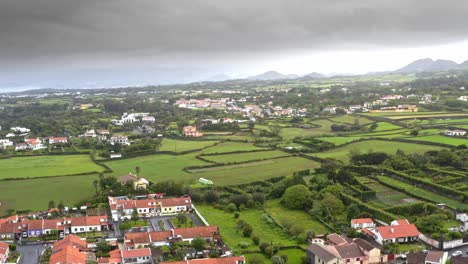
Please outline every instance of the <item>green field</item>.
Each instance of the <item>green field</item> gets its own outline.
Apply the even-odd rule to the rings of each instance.
[[[363,115],[368,116],[379,116],[391,118],[393,117],[397,117],[406,118],[406,116],[412,116],[410,117],[417,116],[421,117],[426,116],[440,116],[451,115],[451,113],[445,112],[370,112],[368,113],[363,113]]]
[[[372,190],[376,191],[376,200],[379,204],[383,204],[385,206],[390,206],[401,205],[401,204],[417,202],[418,200],[407,195],[387,187],[375,181],[370,179],[365,178],[360,180],[368,187]]]
[[[195,158],[196,154],[191,153],[191,154],[180,155],[176,156],[172,155],[153,155],[106,162],[106,164],[114,171],[111,175],[118,176],[126,175],[130,172],[135,173],[135,167],[139,165],[141,169],[140,176],[154,182],[167,181],[165,180],[184,181],[188,181],[192,179],[189,173],[183,171],[183,167],[192,166],[208,165],[207,163]]]
[[[459,208],[464,210],[468,210],[468,204],[461,202],[456,201],[447,197],[436,194],[403,182],[384,176],[377,176],[378,179],[383,182],[392,186],[402,188],[411,193],[418,196],[423,197],[435,203],[443,203],[453,208]]]
[[[232,154],[227,154],[208,156],[203,156],[204,159],[209,160],[216,163],[225,163],[240,162],[244,162],[252,160],[266,159],[270,159],[280,157],[289,156],[291,155],[287,153],[282,151],[277,150],[273,150],[271,151],[251,152]]]
[[[402,150],[408,153],[424,153],[431,150],[438,150],[442,149],[442,147],[408,143],[402,142],[397,142],[377,140],[368,140],[349,144],[345,146],[336,148],[325,152],[309,154],[309,155],[325,159],[328,158],[334,159],[346,162],[349,161],[349,157],[350,151],[358,151],[361,153],[366,153],[370,151],[379,152],[385,152],[390,154],[394,154],[398,149]]]
[[[46,210],[49,200],[54,200],[56,204],[63,200],[65,206],[74,207],[76,202],[93,194],[94,190],[92,183],[93,180],[98,179],[97,175],[85,175],[83,176],[74,176],[31,179],[24,180],[4,181],[0,181],[0,211],[0,215],[3,215],[7,209],[24,210],[28,209],[35,210]]]
[[[234,142],[224,142],[208,148],[206,148],[203,152],[204,154],[221,153],[231,152],[238,151],[249,151],[262,149],[262,148],[254,146],[254,145],[250,143]]]
[[[334,117],[330,119],[335,122],[351,124],[355,124],[357,119],[358,124],[360,125],[364,125],[369,124],[375,122],[371,120],[361,116],[341,115],[343,116]]]
[[[201,149],[211,146],[218,142],[219,141],[205,141],[185,140],[163,139],[162,142],[161,146],[159,150],[162,151],[182,152],[187,151]]]
[[[331,143],[335,144],[337,146],[341,145],[357,140],[361,139],[363,137],[357,137],[353,136],[347,137],[342,137],[338,136],[336,137],[320,137],[316,138],[316,139]]]
[[[376,124],[378,125],[376,129],[373,131],[378,132],[384,131],[391,130],[401,129],[403,127],[387,122],[377,122]]]
[[[451,137],[440,135],[429,135],[431,136],[427,136],[407,138],[407,139],[412,140],[416,140],[432,142],[440,143],[450,145],[456,146],[461,145],[468,145],[468,139],[459,138]]]
[[[277,222],[281,223],[285,219],[293,220],[293,224],[295,222],[299,223],[304,229],[302,233],[304,234],[308,231],[311,230],[318,234],[324,234],[330,231],[328,228],[318,221],[312,218],[312,216],[306,212],[302,210],[294,210],[288,209],[284,207],[280,204],[280,200],[267,200],[265,205],[265,209]]]
[[[239,246],[239,242],[247,242],[251,245],[246,249],[258,249],[258,246],[255,246],[250,238],[246,238],[242,236],[242,232],[236,230],[236,224],[238,220],[241,219],[250,224],[253,228],[253,234],[259,237],[261,242],[271,242],[277,245],[289,246],[296,245],[296,241],[291,237],[282,229],[273,223],[269,222],[262,211],[257,209],[250,209],[241,211],[239,219],[238,219],[234,218],[234,214],[222,210],[216,209],[212,206],[200,204],[196,206],[199,211],[210,224],[219,226],[221,235],[224,242],[229,246],[237,253],[242,249]]]
[[[203,169],[203,171],[192,174],[193,179],[197,179],[201,177],[211,180],[218,185],[234,185],[248,183],[254,181],[258,181],[280,176],[289,176],[293,174],[293,172],[308,169],[318,168],[321,164],[301,157],[285,157],[287,158],[282,158],[251,163],[246,163],[235,165],[225,166]]]
[[[278,251],[277,255],[284,255],[284,254],[288,256],[288,260],[287,263],[301,263],[302,261],[302,257],[307,255],[306,254],[303,250],[299,249],[288,249],[286,250],[282,250]],[[264,264],[269,264],[273,262],[264,255],[259,253],[250,253],[248,254],[244,254],[244,255],[248,264],[250,260],[250,259],[255,257],[256,259],[260,259],[262,260]]]
[[[29,178],[66,175],[89,173],[100,172],[105,171],[103,167],[98,165],[92,161],[90,157],[86,155],[50,155],[46,156],[16,157],[14,158],[0,159],[0,179],[11,178]]]

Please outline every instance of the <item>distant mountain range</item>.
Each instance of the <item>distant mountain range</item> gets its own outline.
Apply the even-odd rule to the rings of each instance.
[[[393,73],[415,73],[422,72],[441,71],[445,71],[455,69],[468,69],[468,61],[458,64],[456,62],[448,60],[433,60],[429,58],[417,60],[397,70],[393,71]]]

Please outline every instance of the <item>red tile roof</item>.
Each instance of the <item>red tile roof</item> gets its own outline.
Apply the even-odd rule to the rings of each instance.
[[[234,257],[216,258],[196,259],[184,261],[172,262],[162,262],[159,264],[236,264],[240,262],[238,261],[243,261],[245,264],[245,258],[242,256],[236,256]]]
[[[86,264],[86,253],[80,252],[79,249],[75,248],[72,246],[65,246],[67,247],[63,247],[57,251],[56,251],[51,255],[49,263],[52,264]]]
[[[28,225],[28,230],[42,230],[43,228],[43,219],[39,219],[35,220],[28,220],[24,222]]]
[[[394,221],[396,221],[398,225],[408,225],[410,224],[408,220],[406,219],[401,219],[397,220]]]
[[[68,235],[64,237],[64,239],[56,241],[53,245],[53,252],[60,250],[62,248],[70,246],[81,250],[85,250],[87,249],[87,245],[86,241],[82,240],[81,239],[81,238],[75,235]]]
[[[219,233],[219,228],[216,226],[202,226],[198,227],[182,228],[174,229],[174,236],[183,236],[181,237],[185,239],[192,238],[204,238],[213,237],[214,233]]]
[[[149,248],[146,248],[142,249],[125,250],[121,250],[121,254],[123,258],[134,258],[141,257],[152,256],[151,251]]]
[[[352,219],[352,224],[359,224],[370,223],[374,223],[373,219],[369,218],[360,218],[356,219]]]
[[[377,230],[381,235],[383,239],[389,239],[407,237],[418,237],[420,233],[414,224],[405,224],[407,225],[386,226],[377,227]]]
[[[149,233],[145,232],[139,232],[137,233],[129,233],[125,235],[125,240],[129,240],[137,244],[149,244],[150,242],[150,240]]]
[[[0,225],[4,223],[6,223],[17,222],[18,220],[18,215],[13,215],[15,216],[12,216],[4,218],[0,218]]]
[[[165,241],[170,237],[172,236],[172,232],[170,231],[155,231],[157,232],[152,232],[150,233],[151,241],[154,242],[160,242]]]
[[[5,255],[9,248],[9,245],[6,243],[0,241],[0,256]]]

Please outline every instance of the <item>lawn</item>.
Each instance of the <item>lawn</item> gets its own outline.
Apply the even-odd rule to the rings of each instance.
[[[468,139],[459,138],[451,137],[440,135],[432,135],[428,136],[414,137],[406,138],[410,140],[415,140],[433,142],[456,146],[461,145],[468,145]]]
[[[374,131],[376,132],[392,130],[400,129],[403,127],[387,122],[377,122],[376,124],[378,125],[376,129]]]
[[[282,176],[289,176],[293,174],[293,172],[308,169],[314,169],[319,167],[320,163],[299,157],[285,157],[287,158],[282,158],[251,163],[245,163],[236,165],[215,167],[213,168],[192,174],[193,179],[197,179],[201,177],[211,180],[218,185],[234,185],[243,184],[255,181],[264,180],[275,177]]]
[[[290,221],[300,223],[304,229],[302,233],[304,234],[308,231],[311,230],[315,232],[315,234],[324,234],[330,231],[328,228],[318,221],[314,219],[311,215],[306,212],[302,210],[294,210],[288,209],[284,207],[280,204],[280,200],[268,200],[265,205],[265,209],[277,222],[282,223],[286,218]]]
[[[302,257],[306,257],[306,253],[303,250],[299,249],[289,249],[285,250],[281,250],[276,254],[279,255],[287,255],[288,259],[287,263],[292,263],[290,264],[297,263],[302,263]],[[264,264],[268,264],[272,263],[271,259],[270,259],[264,255],[259,253],[250,253],[248,254],[244,254],[244,255],[248,264],[249,263],[250,259],[254,257],[257,259],[261,259],[262,260]]]
[[[249,151],[263,149],[250,143],[234,142],[224,142],[219,144],[215,146],[210,147],[204,150],[203,151],[204,154],[221,153],[231,152],[240,151]]]
[[[0,215],[4,214],[7,209],[26,210],[26,209],[37,210],[43,210],[47,209],[48,201],[53,200],[57,203],[63,201],[66,206],[73,207],[74,203],[93,194],[94,190],[92,181],[98,179],[97,175],[86,175],[84,176],[73,176],[61,177],[43,178],[22,180],[6,181],[1,181],[0,186],[0,201],[2,204],[0,207]]]
[[[53,176],[60,176],[76,174],[91,173],[95,173],[104,171],[104,168],[94,163],[88,155],[50,155],[46,156],[17,157],[6,159],[0,159],[0,179],[11,178],[29,178]]]
[[[331,143],[335,144],[337,146],[341,145],[357,140],[361,139],[363,137],[356,137],[352,136],[348,137],[336,136],[338,137],[320,137],[316,138],[316,139]]]
[[[331,118],[332,121],[341,123],[354,124],[357,122],[359,125],[363,125],[372,123],[373,121],[364,117],[360,116],[343,115],[341,116]]]
[[[183,140],[177,140],[164,138],[162,142],[161,146],[159,150],[162,151],[182,152],[187,151],[201,149],[211,146],[218,142],[219,141],[205,141]]]
[[[273,150],[271,151],[266,151],[246,153],[227,154],[208,156],[203,156],[203,158],[217,163],[243,162],[250,161],[250,160],[269,159],[280,157],[289,156],[291,155],[287,153],[282,151],[277,150]]]
[[[392,186],[402,188],[418,197],[423,197],[435,203],[443,203],[455,209],[459,208],[464,210],[468,210],[468,204],[461,202],[456,201],[447,197],[436,194],[403,182],[394,179],[389,177],[383,176],[377,176],[378,179],[383,182]]]
[[[398,149],[402,150],[408,153],[424,153],[431,150],[438,150],[442,149],[442,147],[408,143],[402,142],[397,142],[378,140],[367,140],[349,144],[345,146],[336,148],[331,150],[320,153],[314,153],[309,155],[321,158],[330,158],[343,161],[345,162],[349,161],[349,157],[350,151],[358,151],[361,153],[366,153],[370,151],[378,152],[385,152],[390,154],[394,154]]]
[[[191,175],[182,169],[188,166],[193,166],[208,165],[207,163],[195,158],[196,153],[190,153],[192,154],[178,155],[153,155],[106,162],[106,164],[114,171],[111,175],[118,176],[126,175],[130,172],[135,173],[135,167],[138,166],[141,168],[140,176],[145,178],[153,182],[157,182],[170,180],[179,181],[189,181],[192,179]]]
[[[210,224],[219,226],[223,241],[237,253],[239,253],[241,249],[239,245],[240,242],[246,242],[250,244],[246,249],[258,249],[258,246],[254,245],[251,238],[243,237],[242,232],[236,230],[236,222],[241,219],[251,225],[253,229],[253,234],[259,237],[261,242],[271,242],[277,245],[289,246],[297,244],[295,239],[289,236],[285,231],[268,220],[268,219],[262,211],[257,209],[249,209],[241,211],[239,219],[234,218],[234,214],[222,210],[216,209],[212,206],[199,204],[197,208],[203,216]]]

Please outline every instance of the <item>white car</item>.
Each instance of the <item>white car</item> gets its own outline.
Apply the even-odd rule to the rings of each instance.
[[[462,256],[461,255],[463,254],[462,251],[457,251],[453,253],[452,252],[452,257]]]

